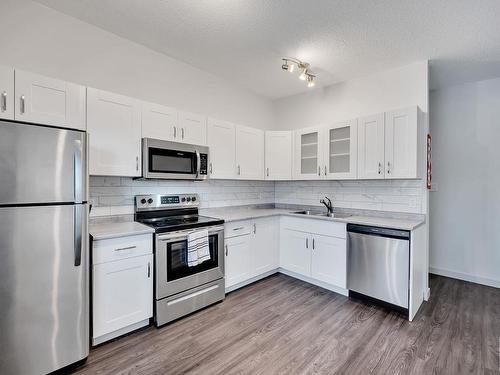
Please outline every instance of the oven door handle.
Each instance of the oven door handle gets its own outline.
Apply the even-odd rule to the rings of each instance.
[[[201,158],[199,150],[195,150],[196,154],[197,161],[196,174],[196,178],[198,178],[200,174],[201,168]]]

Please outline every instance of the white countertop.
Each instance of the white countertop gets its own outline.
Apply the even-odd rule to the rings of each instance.
[[[322,216],[294,214],[297,210],[274,208],[221,207],[221,208],[200,209],[200,214],[206,216],[214,217],[222,219],[227,222],[282,215],[305,218],[316,220],[332,221],[355,224],[376,226],[381,227],[405,230],[413,230],[423,224],[426,220],[418,220],[380,217],[374,216],[365,216],[355,215],[344,218],[333,218]]]
[[[145,225],[132,221],[125,222],[94,223],[89,225],[89,234],[93,236],[93,240],[100,240],[128,236],[144,234],[150,233],[154,233],[153,229]]]

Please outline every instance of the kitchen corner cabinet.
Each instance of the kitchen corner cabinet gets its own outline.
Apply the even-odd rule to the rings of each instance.
[[[175,141],[178,125],[178,111],[174,108],[146,102],[142,102],[142,137],[171,141]]]
[[[236,170],[237,178],[241,179],[258,180],[264,179],[264,130],[238,125],[236,127],[235,139],[236,149]]]
[[[294,138],[294,171],[293,175],[294,179],[303,180],[313,180],[322,179],[323,157],[322,153],[323,151],[321,135],[322,128],[317,127],[315,128],[308,128],[295,131]]]
[[[226,291],[230,291],[247,284],[267,275],[278,268],[279,264],[278,227],[278,218],[273,217],[231,222],[225,224],[225,275]]]
[[[210,149],[209,162],[209,168],[210,178],[219,179],[232,179],[236,177],[236,163],[235,132],[236,132],[234,124],[224,121],[209,118],[207,128],[207,143]]]
[[[0,66],[0,119],[5,119],[14,120],[14,69],[8,67]]]
[[[201,145],[207,145],[207,120],[205,116],[198,114],[186,112],[179,112],[179,132],[175,135],[177,135],[176,141],[190,144]]]
[[[292,168],[293,160],[292,156],[293,136],[293,131],[265,131],[265,180],[291,180],[292,176]]]
[[[86,88],[83,86],[36,74],[19,70],[15,70],[15,95],[17,101],[15,107],[15,120],[65,127],[81,130],[86,130]]]
[[[141,102],[132,98],[96,89],[88,88],[87,93],[87,128],[89,135],[89,175],[120,176],[137,177],[141,175]]]

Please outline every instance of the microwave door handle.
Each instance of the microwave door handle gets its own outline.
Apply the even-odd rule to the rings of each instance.
[[[196,151],[197,163],[196,174],[196,178],[198,178],[200,174],[201,168],[201,158],[200,153],[197,149]]]

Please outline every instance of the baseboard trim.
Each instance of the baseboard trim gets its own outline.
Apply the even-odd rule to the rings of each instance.
[[[349,295],[349,291],[346,289],[335,286],[315,279],[307,277],[285,269],[281,268],[279,268],[279,272],[289,276],[306,282],[323,288],[337,293],[342,295],[347,296]]]
[[[92,340],[92,346],[96,346],[129,333],[136,330],[140,329],[149,325],[150,320],[149,318],[133,324],[128,326],[106,334],[102,335],[98,337],[94,337]]]
[[[433,274],[461,280],[464,281],[475,283],[496,288],[500,288],[500,280],[485,278],[455,271],[433,267],[429,267],[429,272]]]
[[[265,278],[273,274],[278,273],[278,269],[274,269],[253,277],[240,283],[225,288],[225,293],[229,293],[242,287],[246,286],[264,278]]]

